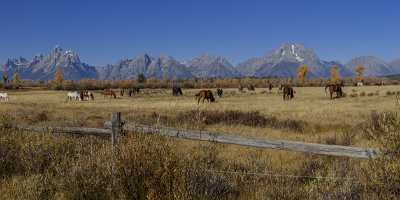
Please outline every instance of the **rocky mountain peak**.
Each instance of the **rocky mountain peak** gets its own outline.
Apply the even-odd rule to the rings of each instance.
[[[279,62],[284,61],[293,62],[306,63],[310,63],[317,62],[319,59],[315,52],[311,49],[306,48],[303,44],[297,43],[283,43],[280,47],[272,51],[267,55],[267,59],[271,60],[276,63]]]
[[[363,65],[365,68],[365,72],[363,73],[367,76],[375,75],[379,76],[386,75],[394,73],[394,72],[391,66],[383,60],[379,58],[372,56],[361,56],[354,58],[346,64],[353,72],[358,65]]]
[[[198,77],[236,77],[240,76],[240,74],[233,66],[228,60],[220,56],[216,56],[207,54],[201,54],[201,55],[191,60],[186,64],[187,66],[194,75]]]

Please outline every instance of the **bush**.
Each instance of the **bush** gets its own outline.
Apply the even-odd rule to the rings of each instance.
[[[220,124],[218,123],[229,125],[242,125],[254,127],[268,127],[280,129],[286,129],[295,131],[300,132],[304,131],[307,124],[303,121],[290,119],[286,119],[280,120],[275,117],[271,116],[265,116],[261,115],[258,111],[245,112],[232,110],[228,111],[207,111],[193,110],[191,111],[178,113],[178,114],[175,120],[178,122],[184,122],[188,124],[196,124],[200,123],[205,125]]]
[[[354,94],[350,94],[350,97],[354,97],[352,98],[357,97],[358,97],[358,94],[356,93],[352,93]]]

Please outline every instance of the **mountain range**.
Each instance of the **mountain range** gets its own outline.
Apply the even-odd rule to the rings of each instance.
[[[35,56],[30,60],[21,57],[8,59],[4,65],[0,68],[0,74],[6,74],[10,77],[17,72],[23,79],[40,80],[49,80],[53,78],[55,71],[59,68],[63,71],[64,79],[73,80],[78,80],[84,78],[115,80],[122,79],[135,79],[140,74],[150,77],[162,79],[187,79],[196,77],[201,78],[213,78],[236,77],[250,76],[255,77],[291,77],[296,76],[298,67],[302,64],[306,64],[309,68],[308,77],[329,77],[331,67],[335,64],[341,77],[346,77],[355,75],[354,69],[359,65],[365,66],[365,76],[383,76],[400,73],[400,59],[390,62],[371,56],[365,56],[357,57],[344,64],[334,61],[324,61],[319,58],[313,49],[307,48],[302,44],[296,43],[284,43],[279,47],[271,51],[264,56],[251,58],[242,62],[235,66],[229,62],[226,58],[207,54],[203,54],[188,61],[180,61],[170,56],[162,55],[158,57],[154,57],[147,54],[142,54],[130,59],[124,59],[114,64],[109,64],[105,66],[94,66],[82,62],[78,54],[71,50],[64,50],[58,46],[52,49],[46,54],[40,54]]]

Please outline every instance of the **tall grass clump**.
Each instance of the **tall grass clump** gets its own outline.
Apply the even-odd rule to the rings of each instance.
[[[172,142],[162,137],[137,135],[122,137],[118,151],[114,153],[110,150],[109,141],[101,138],[87,137],[83,138],[66,136],[54,136],[50,134],[35,134],[10,130],[0,130],[0,199],[189,199],[193,198],[202,199],[229,199],[235,197],[238,192],[238,185],[221,176],[216,176],[206,172],[203,166],[186,154],[182,154],[171,146]],[[213,163],[219,163],[215,158],[206,158]]]
[[[364,176],[363,175],[364,181],[363,182],[367,192],[371,194],[371,199],[394,199],[399,198],[400,192],[400,118],[397,112],[387,112],[379,113],[373,112],[369,122],[363,130],[366,137],[371,140],[378,142],[380,145],[381,154],[378,158],[370,160],[368,167],[363,170]]]

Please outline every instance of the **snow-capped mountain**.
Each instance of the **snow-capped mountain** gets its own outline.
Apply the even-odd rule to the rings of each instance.
[[[247,76],[264,77],[270,76],[283,77],[289,77],[296,76],[297,72],[297,68],[302,64],[305,64],[309,66],[309,71],[308,76],[313,77],[328,77],[330,74],[330,70],[333,65],[337,65],[339,72],[342,76],[350,76],[354,73],[340,63],[331,61],[331,62],[324,61],[319,59],[319,58],[312,49],[306,48],[302,44],[294,43],[284,43],[278,48],[273,50],[264,57],[254,58],[248,60],[238,65],[237,68],[242,74]]]
[[[400,74],[400,59],[387,63],[381,59],[371,56],[364,56],[355,58],[346,64],[346,66],[338,62],[321,60],[313,50],[298,43],[285,43],[264,56],[249,59],[241,63],[235,67],[226,59],[222,57],[205,54],[184,62],[179,61],[170,56],[165,56],[153,57],[147,54],[140,55],[130,59],[124,59],[114,64],[110,64],[100,67],[95,67],[82,62],[78,54],[71,50],[64,50],[57,46],[51,50],[48,54],[40,54],[35,56],[30,60],[21,57],[17,58],[8,59],[4,65],[0,68],[0,74],[7,74],[11,76],[17,71],[23,79],[42,80],[48,80],[53,79],[56,68],[61,68],[65,79],[74,80],[78,80],[84,78],[108,79],[112,80],[121,79],[133,79],[137,78],[139,74],[143,74],[147,77],[151,77],[163,79],[186,79],[196,77],[203,78],[253,76],[256,77],[292,77],[296,76],[298,67],[302,64],[306,64],[309,68],[308,77],[329,77],[331,68],[334,64],[339,69],[339,73],[343,77],[351,76],[355,75],[354,69],[358,65],[362,65],[366,68],[365,73],[366,76],[381,76],[393,74]]]
[[[84,78],[97,78],[97,73],[96,68],[85,63],[81,62],[79,56],[74,52],[70,50],[64,51],[61,47],[56,46],[46,55],[40,54],[32,58],[32,60],[28,60],[23,58],[13,59],[9,59],[6,63],[1,70],[1,74],[7,74],[11,77],[17,71],[23,79],[40,80],[48,80],[53,79],[55,72],[57,68],[61,68],[65,79],[74,80],[78,80]]]

